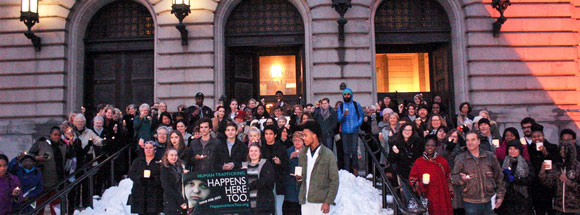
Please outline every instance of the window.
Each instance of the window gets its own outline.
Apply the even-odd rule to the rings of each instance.
[[[259,81],[260,85],[259,88],[261,96],[266,96],[275,95],[276,91],[280,90],[286,95],[296,95],[296,55],[280,55],[278,56],[259,56],[259,67],[260,77]]]
[[[429,60],[428,53],[391,53],[387,54],[376,54],[377,89],[378,93],[403,92],[430,92]]]

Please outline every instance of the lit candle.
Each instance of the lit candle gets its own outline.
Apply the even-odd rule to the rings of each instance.
[[[293,173],[297,176],[302,176],[302,167],[300,166],[296,166],[295,169],[295,173]]]
[[[522,138],[521,136],[520,141],[522,145],[527,145],[527,142],[525,138],[523,136]]]
[[[426,173],[422,175],[422,180],[423,184],[429,184],[430,182],[430,174]]]
[[[492,143],[496,148],[499,147],[499,143],[500,145],[499,140],[500,139],[494,139],[493,138]]]
[[[537,142],[536,145],[536,150],[539,151],[541,150],[540,147],[543,147],[543,142]]]
[[[144,170],[143,174],[144,178],[150,178],[151,172],[150,170]]]
[[[545,169],[547,170],[551,170],[552,168],[552,160],[544,160],[544,165],[545,163],[546,167]]]

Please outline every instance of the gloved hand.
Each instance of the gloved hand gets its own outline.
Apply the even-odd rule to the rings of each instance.
[[[513,175],[509,175],[508,177],[507,175],[507,181],[511,183],[514,181],[515,177]]]
[[[512,175],[512,170],[508,168],[504,168],[503,171],[504,176],[507,176],[505,177]]]

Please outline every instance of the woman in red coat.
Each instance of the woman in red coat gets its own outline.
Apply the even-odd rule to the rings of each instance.
[[[453,215],[453,211],[451,203],[451,195],[452,189],[450,183],[450,168],[445,158],[438,156],[436,152],[435,153],[437,138],[433,136],[426,137],[425,150],[422,157],[418,158],[415,162],[410,173],[409,179],[418,192],[429,200],[428,210],[430,215]]]

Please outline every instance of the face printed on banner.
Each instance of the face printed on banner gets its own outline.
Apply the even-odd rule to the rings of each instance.
[[[188,201],[189,208],[193,208],[197,207],[198,203],[203,200],[207,199],[211,192],[211,190],[207,185],[206,183],[201,180],[191,180],[185,184],[184,189],[185,194]]]

